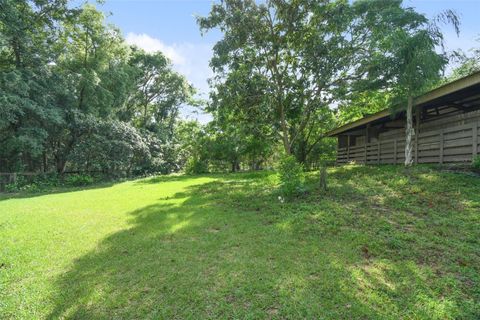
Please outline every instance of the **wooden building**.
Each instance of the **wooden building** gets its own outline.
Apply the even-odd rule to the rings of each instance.
[[[414,125],[415,131],[413,157],[415,163],[464,163],[471,162],[473,157],[480,153],[480,71],[471,75],[447,84],[414,99]],[[329,132],[327,136],[338,137],[337,150],[337,164],[343,164],[352,162],[366,164],[403,164],[405,159],[405,137],[406,111],[396,112],[386,109],[340,127]]]

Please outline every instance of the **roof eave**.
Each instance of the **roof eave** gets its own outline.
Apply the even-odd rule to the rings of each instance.
[[[360,126],[365,125],[376,120],[378,120],[391,115],[391,110],[387,109],[378,112],[369,116],[365,117],[350,123],[348,123],[340,127],[330,131],[325,134],[330,137],[335,136],[341,133]]]
[[[480,84],[480,72],[476,72],[468,76],[443,85],[424,94],[414,99],[415,106],[419,106],[425,104],[434,100],[455,92],[475,85]],[[376,113],[347,124],[326,133],[326,136],[332,137],[344,132],[380,119],[392,115],[392,111],[389,109],[385,109]]]

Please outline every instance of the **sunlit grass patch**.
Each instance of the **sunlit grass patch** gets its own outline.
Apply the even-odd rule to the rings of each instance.
[[[290,201],[279,202],[277,189],[278,177],[272,172],[220,175],[156,177],[85,190],[70,190],[48,195],[18,195],[0,200],[0,314],[4,318],[24,319],[37,318],[192,318],[226,318],[419,319],[478,319],[480,314],[480,214],[480,183],[477,177],[441,172],[429,167],[418,167],[407,170],[399,166],[360,167],[348,166],[329,169],[327,192],[318,188],[318,172],[307,173],[307,193]]]

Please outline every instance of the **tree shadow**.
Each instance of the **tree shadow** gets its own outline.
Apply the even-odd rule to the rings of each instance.
[[[131,227],[105,238],[94,251],[76,260],[70,270],[55,281],[56,293],[52,298],[56,306],[48,318],[63,318],[85,319],[100,318],[207,318],[242,317],[267,318],[282,314],[293,315],[297,312],[318,314],[320,307],[311,308],[310,303],[315,301],[313,292],[304,295],[304,291],[313,291],[323,297],[327,297],[331,290],[340,291],[332,281],[327,285],[312,285],[316,280],[307,278],[317,270],[316,263],[308,258],[313,244],[298,249],[298,238],[284,237],[285,231],[277,225],[282,219],[268,212],[263,212],[261,205],[266,200],[263,195],[239,209],[231,210],[229,204],[238,204],[240,192],[246,197],[240,200],[247,202],[255,191],[247,179],[242,182],[218,181],[191,187],[187,190],[153,205],[131,212]],[[322,282],[339,270],[322,265]],[[330,251],[321,257],[324,263],[328,263]],[[351,301],[346,292],[340,300]],[[218,201],[224,199],[229,202]]]
[[[272,171],[248,171],[232,173],[214,173],[194,174],[190,175],[186,174],[174,174],[161,176],[157,176],[149,178],[142,179],[137,181],[136,184],[154,184],[164,182],[182,181],[186,181],[193,178],[204,177],[218,178],[241,179],[258,179],[272,174]]]
[[[3,201],[13,199],[22,199],[39,197],[47,195],[67,193],[89,190],[109,188],[117,184],[122,183],[121,181],[110,181],[108,182],[101,182],[90,185],[85,186],[69,187],[62,186],[49,188],[48,190],[43,190],[36,192],[26,192],[4,193],[0,192],[0,202]]]
[[[131,226],[104,239],[95,250],[74,261],[70,270],[55,280],[54,308],[48,318],[96,319],[101,318],[304,318],[346,319],[357,318],[379,319],[404,317],[433,318],[454,318],[465,296],[449,291],[449,287],[463,285],[444,260],[425,258],[426,251],[438,254],[442,248],[448,255],[459,249],[461,235],[453,235],[452,244],[439,240],[437,248],[436,238],[429,229],[427,213],[432,214],[417,192],[404,199],[393,190],[405,193],[410,187],[406,184],[401,188],[396,184],[373,184],[369,190],[354,182],[357,177],[366,173],[373,182],[383,178],[379,171],[364,169],[342,169],[330,176],[330,187],[326,194],[315,192],[292,203],[281,203],[276,200],[270,185],[245,175],[231,176],[227,179],[189,187],[185,191],[168,198],[160,199],[158,203],[131,212]],[[441,257],[451,262],[461,254],[471,256],[473,249],[465,248],[451,257]],[[405,200],[415,204],[413,212],[403,211],[401,204]],[[413,174],[421,186],[432,181],[420,174]],[[379,197],[375,190],[387,187],[393,189]],[[449,210],[454,211],[466,198],[459,198]],[[439,203],[448,209],[451,204]],[[391,175],[400,173],[392,169]],[[414,238],[423,237],[423,242]]]
[[[196,177],[205,176],[210,176],[208,175],[196,175],[172,174],[170,175],[161,175],[148,178],[141,179],[136,181],[135,184],[143,185],[146,184],[154,184],[158,183],[165,182],[185,181]]]

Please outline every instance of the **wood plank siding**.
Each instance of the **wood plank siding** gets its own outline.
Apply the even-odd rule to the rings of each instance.
[[[414,157],[417,163],[448,163],[471,162],[474,156],[478,154],[480,149],[480,110],[474,111],[436,119],[418,124],[415,140]],[[337,164],[343,164],[352,162],[364,164],[399,164],[404,162],[405,158],[404,152],[405,144],[405,130],[404,125],[399,128],[389,130],[378,134],[377,138],[369,141],[368,136],[361,139],[356,139],[355,143],[348,143],[346,147],[337,148]]]
[[[453,163],[470,162],[480,151],[480,71],[446,84],[414,99],[414,121],[415,135],[413,139],[413,157],[414,163]],[[338,138],[337,149],[337,164],[343,164],[353,162],[363,164],[403,164],[405,160],[405,141],[406,113],[400,105],[396,108],[386,109],[344,125],[328,132],[327,136]]]

